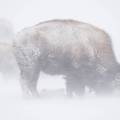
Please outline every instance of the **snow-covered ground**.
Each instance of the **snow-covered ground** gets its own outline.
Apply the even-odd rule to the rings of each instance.
[[[120,112],[119,114],[120,108],[120,98],[116,97],[100,97],[90,96],[86,96],[79,98],[75,97],[70,99],[64,98],[66,97],[58,98],[51,98],[49,95],[49,98],[44,98],[34,99],[24,98],[22,95],[21,90],[18,79],[12,80],[4,80],[1,74],[0,79],[0,120],[120,120]],[[53,91],[57,89],[57,87],[50,87],[44,85],[46,84],[42,82],[42,79],[45,79],[46,83],[48,77],[51,82],[54,82],[49,78],[57,79],[59,83],[61,79],[62,78],[53,77],[42,75],[42,78],[39,84],[38,89],[40,89],[39,87],[43,85],[45,89],[45,87],[49,89],[46,89],[46,90]],[[61,85],[63,87],[63,83],[60,83]],[[54,83],[54,86],[58,84]],[[58,86],[59,90],[60,86]]]

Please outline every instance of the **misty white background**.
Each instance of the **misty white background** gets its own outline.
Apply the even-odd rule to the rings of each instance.
[[[10,25],[11,29],[15,35],[19,31],[25,27],[31,26],[38,23],[42,21],[53,19],[73,19],[93,24],[107,31],[110,35],[112,39],[113,45],[117,59],[120,63],[120,35],[119,31],[120,27],[120,13],[119,15],[120,7],[120,0],[0,0],[0,20],[5,21]],[[52,100],[23,100],[21,95],[21,91],[18,80],[11,83],[12,80],[8,78],[8,82],[4,81],[4,78],[1,72],[0,77],[0,120],[57,120],[61,119],[66,120],[71,120],[75,119],[82,120],[120,120],[120,113],[119,115],[120,107],[120,98],[98,98],[94,97],[90,98],[87,97],[79,99],[69,100],[63,101],[65,100],[56,101]],[[64,81],[61,82],[61,77],[57,78],[55,75],[54,77],[48,76],[47,77],[42,73],[42,84],[38,85],[41,87],[45,86],[47,82],[49,88],[53,87],[54,88],[59,88],[60,86],[64,86]],[[8,42],[12,42],[11,38]]]

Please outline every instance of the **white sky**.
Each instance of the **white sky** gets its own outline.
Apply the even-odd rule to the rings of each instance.
[[[45,20],[59,18],[67,18],[74,19],[90,23],[104,29],[111,35],[113,42],[113,44],[115,47],[116,54],[120,62],[120,42],[119,38],[120,18],[120,14],[118,13],[120,10],[120,4],[119,0],[0,0],[0,18],[5,18],[9,20],[13,23],[14,26],[16,31],[18,31],[25,27],[38,23]]]

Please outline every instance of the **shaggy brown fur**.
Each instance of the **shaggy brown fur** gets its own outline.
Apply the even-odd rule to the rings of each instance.
[[[102,30],[89,24],[77,21],[71,20],[53,20],[51,21],[43,22],[31,27],[25,29],[18,33],[15,39],[14,46],[14,51],[19,67],[21,71],[21,84],[25,93],[33,95],[37,93],[36,88],[37,82],[39,75],[39,71],[43,71],[50,74],[56,74],[60,75],[61,74],[66,76],[66,80],[67,92],[70,96],[74,92],[79,93],[83,93],[85,85],[86,85],[98,92],[98,86],[104,86],[104,88],[111,88],[106,84],[111,84],[111,82],[114,78],[115,75],[114,68],[116,69],[117,63],[113,51],[110,38],[108,34]],[[110,71],[112,74],[111,80],[107,80],[110,76]]]

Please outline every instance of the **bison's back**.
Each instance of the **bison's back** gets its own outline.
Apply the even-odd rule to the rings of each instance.
[[[71,20],[51,20],[53,21],[49,21],[41,23],[29,28],[27,28],[18,33],[16,37],[17,41],[15,41],[15,46],[31,49],[31,48],[34,49],[39,48],[39,49],[41,53],[47,51],[49,51],[49,54],[51,54],[51,56],[57,54],[64,54],[69,53],[71,57],[75,59],[75,61],[79,60],[81,56],[85,55],[93,59],[97,58],[98,59],[101,61],[105,61],[105,65],[108,60],[112,60],[110,61],[114,63],[115,59],[112,48],[110,38],[107,33],[106,33],[100,29],[89,24]]]
[[[21,39],[21,41],[17,40],[20,42],[23,42],[28,41],[28,42],[35,38],[37,39],[41,38],[41,37],[45,39],[51,44],[57,46],[63,46],[73,45],[73,44],[77,45],[76,43],[84,45],[91,43],[95,43],[94,44],[99,42],[100,43],[104,42],[105,44],[105,40],[104,39],[108,37],[109,39],[109,37],[105,32],[100,29],[89,24],[76,21],[68,20],[54,20],[52,21],[44,22],[40,24],[38,24],[34,26],[27,28],[18,33],[17,37],[19,37],[16,39]],[[98,38],[100,39],[98,42]],[[31,39],[28,38],[32,37],[31,38]],[[35,40],[34,41],[35,43]]]

